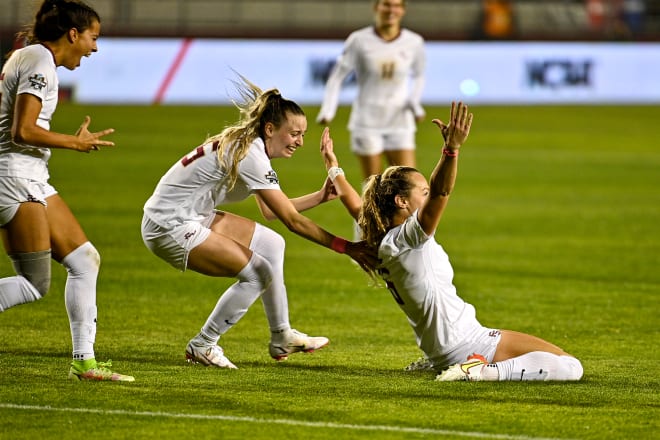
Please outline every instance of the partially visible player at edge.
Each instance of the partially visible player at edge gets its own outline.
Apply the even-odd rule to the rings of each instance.
[[[279,219],[293,232],[313,242],[350,256],[362,266],[372,266],[376,263],[375,253],[365,243],[352,243],[328,233],[300,213],[334,197],[328,179],[319,191],[290,200],[280,188],[278,176],[271,166],[271,159],[292,157],[296,150],[302,146],[307,127],[307,120],[303,111],[295,102],[284,99],[276,88],[264,92],[241,76],[243,82],[236,84],[244,102],[236,104],[241,114],[240,120],[209,139],[173,165],[161,179],[145,205],[142,226],[142,236],[147,247],[159,257],[182,271],[189,269],[212,277],[231,277],[239,279],[223,293],[201,330],[187,345],[186,356],[189,361],[222,368],[236,368],[218,344],[220,337],[241,319],[255,300],[261,296],[271,332],[269,353],[275,360],[285,360],[291,353],[315,351],[329,343],[327,337],[311,337],[290,327],[287,295],[283,272],[285,241],[279,234],[257,222],[214,208],[242,200],[253,194],[266,220]]]
[[[40,7],[31,28],[18,36],[27,38],[28,45],[13,52],[7,61],[0,76],[0,229],[5,249],[11,259],[17,276],[0,279],[0,313],[17,305],[39,300],[48,292],[51,280],[51,257],[66,267],[65,303],[70,323],[73,348],[73,360],[69,373],[70,378],[86,380],[134,381],[133,377],[112,372],[110,363],[96,362],[94,350],[97,317],[96,286],[101,256],[88,239],[66,203],[49,182],[48,160],[54,147],[89,153],[114,143],[102,138],[114,131],[108,129],[93,133],[89,131],[90,120],[87,116],[74,136],[49,131],[50,122],[57,105],[58,93],[57,67],[62,66],[72,71],[80,65],[81,58],[97,51],[96,41],[100,33],[100,18],[93,9],[80,1],[70,0],[45,0]]]
[[[418,345],[426,356],[411,364],[407,370],[425,369],[437,371],[437,381],[488,381],[555,380],[560,381],[579,380],[584,372],[580,361],[549,342],[527,334],[483,327],[476,318],[475,308],[460,298],[452,282],[453,272],[448,256],[434,238],[435,233],[455,183],[459,150],[468,137],[474,116],[463,103],[452,103],[449,124],[434,118],[433,123],[439,127],[444,140],[442,152],[428,183],[423,175],[411,167],[395,166],[369,178],[361,199],[348,182],[338,165],[328,128],[322,133],[321,150],[329,175],[345,207],[357,221],[366,241],[377,250],[381,263],[371,275],[382,277],[400,308],[406,315],[415,333]]]

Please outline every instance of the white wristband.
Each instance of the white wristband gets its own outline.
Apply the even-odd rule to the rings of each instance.
[[[339,167],[334,166],[328,169],[328,176],[331,180],[333,182],[338,175],[344,175],[344,173],[343,169]]]

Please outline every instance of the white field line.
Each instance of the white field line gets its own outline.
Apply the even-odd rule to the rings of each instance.
[[[482,432],[476,432],[436,429],[395,426],[346,424],[326,422],[314,422],[301,420],[283,419],[271,419],[240,416],[193,414],[143,411],[134,411],[85,408],[60,408],[48,406],[24,405],[5,403],[0,403],[0,408],[31,411],[58,412],[78,413],[140,417],[152,417],[182,419],[213,420],[233,422],[268,424],[274,424],[305,427],[363,431],[377,431],[406,433],[425,434],[443,436],[455,436],[477,438],[511,440],[569,440],[564,439],[501,434],[493,434]]]

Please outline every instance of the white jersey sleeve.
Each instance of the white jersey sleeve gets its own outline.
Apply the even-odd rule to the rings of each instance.
[[[415,46],[416,50],[413,56],[413,62],[411,66],[411,90],[409,100],[409,105],[415,116],[422,117],[426,114],[421,102],[421,100],[425,85],[426,77],[425,73],[426,69],[426,55],[423,41],[422,44]]]
[[[317,117],[317,122],[324,120],[330,121],[334,119],[338,104],[338,100],[342,85],[345,79],[351,72],[355,70],[355,66],[359,37],[359,33],[353,32],[345,41],[342,53],[338,58],[336,63],[333,67],[325,86],[324,96],[319,114]]]
[[[280,189],[276,173],[272,168],[262,140],[257,138],[250,146],[247,155],[238,165],[239,176],[233,187],[229,187],[228,170],[220,165],[217,152],[218,142],[210,142],[196,148],[174,164],[160,180],[153,194],[147,201],[144,207],[144,212],[151,220],[168,229],[190,221],[201,221],[210,215],[216,207],[243,200],[259,189]]]
[[[41,101],[42,107],[36,123],[46,130],[50,130],[50,123],[58,101],[58,78],[53,54],[44,45],[36,44],[15,51],[6,63],[0,75],[0,175],[27,178],[40,181],[48,181],[48,174],[47,163],[50,156],[50,149],[16,143],[12,141],[11,129],[13,124],[14,110],[18,95],[27,93],[35,96]]]

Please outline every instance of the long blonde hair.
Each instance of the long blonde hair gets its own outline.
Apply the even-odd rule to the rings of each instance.
[[[405,166],[389,166],[382,174],[372,175],[366,181],[362,198],[362,205],[358,218],[358,225],[361,229],[363,238],[369,246],[377,249],[385,235],[393,226],[394,215],[397,210],[395,196],[409,197],[414,184],[409,180],[409,175],[418,171],[414,168]]]
[[[233,188],[238,177],[238,164],[247,155],[250,145],[256,138],[261,137],[265,142],[265,125],[270,122],[278,129],[287,119],[289,114],[305,116],[304,112],[300,106],[293,101],[283,98],[277,89],[271,89],[264,92],[257,86],[241,75],[239,75],[241,82],[235,81],[234,82],[243,102],[232,101],[239,110],[241,116],[236,123],[227,127],[220,133],[208,138],[205,143],[218,141],[218,148],[217,152],[220,165],[224,168],[229,169],[229,189]]]

